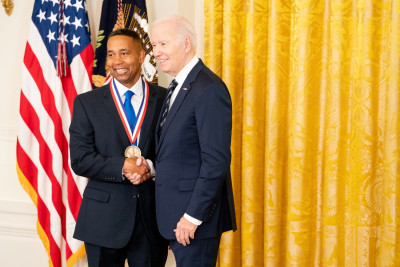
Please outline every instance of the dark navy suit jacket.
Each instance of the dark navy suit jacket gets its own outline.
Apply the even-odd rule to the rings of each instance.
[[[215,237],[228,230],[236,230],[236,224],[230,171],[231,153],[232,106],[229,92],[223,81],[203,64],[201,59],[191,71],[183,83],[177,96],[169,112],[159,137],[156,142],[156,203],[157,219],[160,232],[167,239],[174,240],[177,223],[185,213],[204,222],[196,229],[195,238],[200,239]],[[156,128],[159,130],[159,120]]]
[[[70,138],[71,166],[76,174],[89,178],[83,196],[74,234],[74,238],[96,245],[111,248],[121,248],[127,244],[133,232],[136,213],[138,196],[140,197],[140,209],[145,222],[146,233],[152,242],[161,243],[166,241],[159,234],[156,223],[155,208],[154,181],[150,179],[137,186],[132,185],[127,179],[122,180],[122,168],[125,160],[124,151],[130,144],[111,94],[110,86],[106,85],[92,91],[78,95],[74,101],[73,115],[70,127]],[[143,156],[147,159],[155,160],[155,129],[159,113],[166,94],[166,89],[149,84],[149,99],[146,113],[141,128],[139,144]]]

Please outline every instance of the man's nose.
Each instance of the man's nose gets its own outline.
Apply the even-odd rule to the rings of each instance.
[[[158,48],[157,47],[153,47],[153,54],[156,59],[158,57],[160,53]]]
[[[122,62],[123,60],[121,55],[117,54],[118,55],[115,55],[114,59],[114,63],[116,63],[117,64]]]

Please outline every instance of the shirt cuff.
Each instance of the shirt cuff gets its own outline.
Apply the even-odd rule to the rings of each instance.
[[[199,226],[200,225],[202,224],[202,221],[198,220],[199,219],[194,218],[186,213],[185,212],[184,216],[187,220],[194,224]]]
[[[155,177],[156,173],[155,170],[154,165],[150,159],[146,159],[147,162],[150,168],[150,171],[151,177]]]

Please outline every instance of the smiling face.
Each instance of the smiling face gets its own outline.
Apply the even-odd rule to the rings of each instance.
[[[142,48],[139,42],[133,39],[132,37],[123,35],[117,35],[110,37],[107,43],[107,65],[111,75],[115,78],[122,84],[127,87],[130,88],[137,82],[141,74],[141,65],[144,61],[145,56],[145,52]]]
[[[151,38],[151,42],[153,47],[153,51],[155,59],[157,60],[162,71],[174,77],[178,74],[187,63],[191,60],[194,55],[191,46],[190,39],[188,36],[184,37],[177,32],[177,24],[172,21],[166,21],[155,25],[152,29]]]

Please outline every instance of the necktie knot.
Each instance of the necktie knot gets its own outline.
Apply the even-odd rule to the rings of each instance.
[[[129,90],[125,92],[125,101],[131,101],[131,99],[134,94],[132,91]]]
[[[168,87],[168,91],[171,92],[171,95],[174,89],[175,89],[178,84],[178,83],[174,78],[169,85]]]

